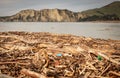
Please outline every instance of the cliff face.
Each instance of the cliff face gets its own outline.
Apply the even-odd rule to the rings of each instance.
[[[17,21],[32,22],[39,22],[37,21],[46,22],[75,22],[79,21],[79,19],[84,17],[84,15],[80,13],[75,13],[71,11],[67,10],[53,9],[46,9],[38,11],[29,9],[27,10],[23,10],[18,13],[15,15],[7,17],[1,17],[0,21]]]

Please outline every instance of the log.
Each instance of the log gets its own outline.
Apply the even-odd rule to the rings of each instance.
[[[30,63],[26,63],[14,62],[0,62],[0,65],[9,64],[14,64],[25,65],[30,65]]]
[[[27,69],[23,69],[22,68],[21,73],[31,77],[34,78],[47,78],[47,77],[41,74],[31,71]]]
[[[4,74],[0,74],[0,78],[15,78]]]
[[[117,76],[120,77],[120,73],[115,72],[113,71],[109,71],[109,74],[112,74]]]

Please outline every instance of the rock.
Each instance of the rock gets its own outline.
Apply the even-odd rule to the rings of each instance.
[[[77,22],[79,19],[85,17],[80,13],[76,13],[65,9],[61,10],[63,9],[59,10],[61,9],[48,9],[38,10],[26,9],[28,10],[23,10],[16,14],[12,16],[6,17],[0,17],[0,21],[12,21],[16,22],[17,21],[22,22],[20,21],[27,22],[39,22],[37,21],[46,22]]]

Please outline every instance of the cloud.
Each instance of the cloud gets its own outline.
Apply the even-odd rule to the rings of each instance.
[[[6,4],[10,4],[17,3],[21,1],[24,1],[22,0],[0,0],[0,4],[5,5]]]
[[[49,9],[55,8],[64,9],[68,9],[74,11],[81,11],[89,9],[98,8],[110,3],[114,1],[119,1],[117,0],[0,0],[0,16],[3,15],[1,16],[6,15],[10,15],[11,13],[16,14],[14,13],[21,11],[19,10],[28,9],[36,9],[40,10],[38,9],[42,9],[49,8],[47,9],[51,8]]]

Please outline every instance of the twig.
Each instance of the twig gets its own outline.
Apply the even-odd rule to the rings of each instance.
[[[109,74],[113,74],[120,77],[120,72],[118,73],[113,71],[109,71]]]
[[[80,73],[80,69],[79,72],[80,75],[85,72],[85,71],[87,67],[85,67]]]
[[[21,72],[21,73],[31,77],[34,78],[47,78],[47,77],[41,74],[31,71],[26,69],[22,69]]]
[[[91,63],[87,62],[86,61],[87,67],[88,69],[97,70]]]
[[[86,72],[84,78],[88,78],[91,73],[91,70],[90,72]]]
[[[112,62],[118,64],[116,65],[120,65],[120,62],[116,61],[105,55],[99,52],[97,52],[98,54],[99,55]]]
[[[109,57],[113,58],[120,58],[120,56],[118,55],[113,55]]]
[[[14,40],[16,41],[8,42],[4,42],[2,43],[9,44],[13,44],[18,42],[20,40]]]
[[[96,55],[98,54],[99,55],[103,57],[107,60],[109,60],[109,61],[118,65],[120,65],[120,62],[117,61],[112,59],[112,58],[109,57],[104,54],[103,54],[100,52],[89,51],[92,53]]]
[[[53,48],[46,48],[49,50],[56,52],[61,52],[68,53],[64,50]]]
[[[90,76],[90,78],[109,78],[111,77],[107,77],[99,76]]]
[[[14,62],[0,62],[0,65],[5,64],[14,64],[25,65],[30,65],[30,63],[26,63]]]
[[[115,59],[116,61],[120,61],[120,59]]]
[[[104,74],[109,68],[111,65],[110,63],[105,70],[100,74],[100,76]]]

